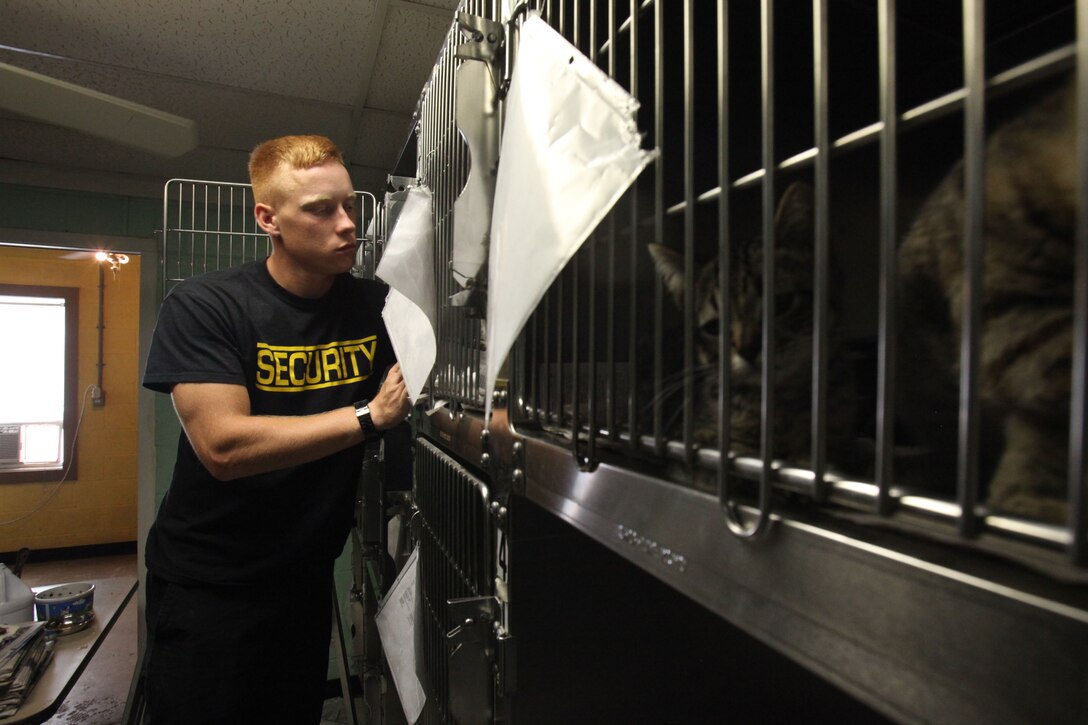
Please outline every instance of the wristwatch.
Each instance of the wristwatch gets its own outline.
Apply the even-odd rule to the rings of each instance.
[[[364,399],[355,403],[355,413],[360,426],[366,439],[371,439],[379,434],[373,422],[368,400]]]

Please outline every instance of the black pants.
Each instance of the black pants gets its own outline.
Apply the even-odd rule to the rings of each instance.
[[[288,578],[271,585],[236,587],[191,587],[169,582],[148,572],[146,601],[147,643],[145,654],[145,688],[150,725],[267,723],[289,725],[311,725],[320,722],[329,659],[332,575],[330,562],[328,576],[303,585]]]

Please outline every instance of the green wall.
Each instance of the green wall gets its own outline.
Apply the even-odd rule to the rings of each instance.
[[[157,236],[156,232],[161,226],[162,200],[96,193],[60,190],[0,183],[0,227],[86,234],[116,235],[132,237],[153,238]]]

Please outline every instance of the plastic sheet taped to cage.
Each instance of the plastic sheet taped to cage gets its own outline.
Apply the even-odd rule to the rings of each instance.
[[[639,102],[535,14],[522,25],[518,60],[511,80],[493,210],[488,288],[485,413],[490,414],[491,396],[500,367],[524,324],[560,271],[656,153],[642,150],[634,116]]]
[[[437,355],[435,299],[433,257],[432,194],[426,187],[412,187],[407,190],[408,197],[396,223],[389,235],[387,246],[375,274],[391,286],[382,315],[405,380],[410,400],[416,402],[432,370]]]

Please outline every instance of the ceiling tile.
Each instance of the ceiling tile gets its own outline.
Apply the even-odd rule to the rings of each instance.
[[[167,178],[197,178],[221,181],[245,181],[247,152],[259,141],[289,133],[318,133],[329,136],[346,152],[356,186],[380,193],[410,133],[411,115],[453,21],[457,0],[254,0],[224,3],[219,0],[6,0],[0,30],[1,61],[197,121],[200,147],[176,159],[162,158],[61,128],[0,111],[0,161],[9,180],[27,172],[27,183],[41,184],[53,169],[59,188],[101,173],[103,179],[129,180],[140,189],[157,188]]]
[[[194,120],[197,124],[200,145],[248,150],[264,139],[291,133],[315,133],[328,136],[343,147],[352,139],[350,107],[238,89],[222,85],[190,81],[143,72],[47,58],[28,57],[0,51],[0,60],[46,75]]]
[[[0,44],[92,62],[268,92],[350,104],[352,92],[372,69],[364,67],[365,49],[359,40],[374,16],[376,0],[254,0],[226,3],[214,0],[11,0],[5,3],[4,22],[0,27]]]
[[[367,106],[410,114],[414,112],[418,98],[430,76],[440,50],[453,23],[453,18],[445,19],[439,14],[420,12],[400,4],[390,7],[367,99]]]

